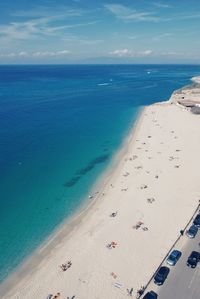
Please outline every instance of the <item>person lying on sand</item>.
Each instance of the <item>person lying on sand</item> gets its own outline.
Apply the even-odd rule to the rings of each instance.
[[[144,168],[140,165],[141,166],[136,166],[135,169],[140,169]]]
[[[129,174],[129,172],[127,172],[122,175],[125,177],[127,177]]]
[[[148,231],[148,227],[143,227],[143,229],[142,227],[143,231]]]
[[[117,211],[112,213],[111,212],[110,217],[116,217],[117,213]]]
[[[142,224],[145,224],[141,221],[137,222],[138,223],[134,226],[132,227],[135,229],[139,229],[140,228]]]
[[[151,197],[153,198],[147,198],[147,202],[149,203],[153,203],[155,200],[155,198]]]
[[[112,271],[111,275],[115,280],[117,277],[117,275],[113,272]]]
[[[118,242],[112,241],[111,243],[107,244],[107,248],[111,249],[116,247],[117,243]]]
[[[145,184],[144,184],[139,188],[142,189],[146,189],[148,186]]]
[[[60,293],[58,292],[53,298],[53,299],[57,299],[60,298]]]

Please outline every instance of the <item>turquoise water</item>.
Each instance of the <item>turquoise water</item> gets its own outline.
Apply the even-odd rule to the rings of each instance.
[[[99,175],[103,172],[122,143],[125,136],[136,119],[139,111],[142,106],[158,101],[168,99],[173,90],[177,89],[189,83],[190,77],[200,74],[200,66],[118,65],[97,66],[79,65],[70,66],[0,66],[0,202],[0,282],[4,279],[17,265],[51,234],[62,221],[71,215],[80,205]]]

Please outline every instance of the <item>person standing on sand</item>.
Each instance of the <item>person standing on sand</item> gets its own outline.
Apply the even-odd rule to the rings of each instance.
[[[131,288],[129,293],[130,295],[131,297],[133,293],[133,288]]]
[[[133,288],[129,289],[131,290],[127,289],[127,291],[129,296],[132,296],[133,292]]]

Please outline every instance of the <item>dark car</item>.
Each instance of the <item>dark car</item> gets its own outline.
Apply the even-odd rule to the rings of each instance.
[[[158,295],[153,291],[151,291],[146,294],[145,295],[143,298],[144,299],[157,299],[158,297]]]
[[[196,251],[192,251],[189,257],[188,256],[187,265],[188,266],[192,268],[194,268],[198,265],[197,264],[200,260],[200,253]]]
[[[173,250],[168,257],[166,261],[167,263],[168,264],[172,266],[174,266],[177,262],[181,256],[182,253],[181,252],[177,250]]]
[[[160,268],[159,269],[154,277],[154,283],[158,285],[162,285],[166,279],[170,271],[171,270],[167,267],[163,266]]]
[[[198,227],[193,224],[186,233],[186,235],[190,238],[195,238],[196,235],[198,231]]]
[[[200,228],[200,214],[198,214],[195,218],[193,222],[193,223],[196,227]]]

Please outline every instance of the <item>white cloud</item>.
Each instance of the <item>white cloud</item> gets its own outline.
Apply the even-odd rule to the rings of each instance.
[[[151,12],[140,12],[134,9],[132,9],[123,5],[117,4],[105,4],[104,7],[118,18],[123,20],[126,21],[151,21],[155,22],[159,20],[159,17],[154,14]]]
[[[17,54],[22,57],[28,56],[28,53],[26,51],[22,51]]]
[[[61,50],[59,51],[39,51],[31,53],[25,52],[27,51],[22,51],[14,53],[15,52],[9,53],[0,53],[0,57],[10,58],[17,57],[21,58],[26,57],[58,57],[68,55],[70,52],[67,50]]]
[[[36,37],[39,35],[49,35],[49,29],[53,29],[55,28],[47,25],[50,21],[50,19],[48,18],[41,18],[39,19],[31,20],[24,22],[13,22],[7,25],[1,25],[0,28],[0,38],[6,38],[12,40],[24,40]]]
[[[178,21],[194,19],[199,19],[200,17],[200,13],[193,14],[189,15],[185,14],[181,14],[168,17],[162,17],[162,18],[156,14],[156,12],[139,11],[137,10],[124,5],[118,4],[112,3],[114,4],[105,4],[104,7],[105,8],[110,12],[117,18],[127,22],[129,21],[146,22],[161,22]],[[172,8],[172,6],[168,4],[166,4],[159,2],[154,2],[153,5],[160,8]]]
[[[20,21],[11,22],[6,25],[0,25],[0,39],[4,41],[23,40],[43,38],[46,36],[58,36],[62,34],[67,30],[74,28],[86,26],[91,26],[97,23],[97,21],[87,21],[80,23],[81,22],[76,22],[76,18],[82,16],[82,12],[78,10],[67,10],[66,12],[64,7],[63,11],[55,12],[54,14],[50,14],[50,11],[36,10],[25,12],[27,11],[15,12],[14,16],[20,17]],[[70,17],[74,17],[73,22],[69,21]],[[26,21],[23,20],[26,18]]]
[[[153,51],[151,50],[146,50],[138,53],[143,56],[148,56],[153,54]]]
[[[132,53],[130,50],[126,49],[122,49],[120,50],[115,50],[109,53],[110,55],[122,57],[130,56]]]
[[[39,51],[32,53],[32,56],[35,57],[56,57],[68,55],[70,52],[67,50],[62,50],[60,51]]]
[[[164,39],[172,36],[174,34],[170,33],[165,33],[158,35],[152,38],[154,41],[161,41],[159,40]]]
[[[142,57],[149,56],[153,54],[153,51],[152,50],[136,51],[131,50],[124,48],[126,49],[119,49],[112,51],[109,53],[111,56],[122,57]]]
[[[185,21],[193,19],[200,19],[200,13],[194,13],[190,15],[185,14],[173,15],[169,17],[162,18],[162,21],[165,22],[173,21],[175,22],[182,21],[186,20]]]
[[[164,3],[158,2],[154,2],[153,5],[159,8],[172,8],[172,6],[173,5]]]
[[[180,52],[171,51],[167,51],[165,52],[161,52],[160,55],[163,56],[179,56],[184,54]]]
[[[82,16],[85,12],[83,10],[77,9],[72,9],[68,7],[64,6],[60,6],[56,9],[54,6],[53,10],[51,7],[39,6],[40,7],[33,8],[30,10],[23,10],[12,12],[11,15],[12,16],[23,18],[35,18],[40,17],[38,18],[49,17],[60,18],[61,16],[64,18],[74,17],[78,17]],[[53,11],[53,16],[52,13],[52,9]]]
[[[188,20],[193,19],[200,18],[200,13],[194,14],[196,13],[189,15],[179,15],[177,18],[177,20]],[[175,17],[174,18],[175,20]]]
[[[158,13],[154,12],[140,11],[137,10],[124,5],[118,4],[105,4],[104,7],[106,9],[111,13],[117,18],[122,20],[126,22],[130,21],[145,22],[161,22],[178,21],[194,19],[199,19],[200,17],[200,13],[195,13],[188,15],[186,14],[172,15],[168,17],[167,16],[163,17],[159,16]],[[153,5],[158,7],[161,8],[168,8],[172,7],[171,5],[158,2],[154,2]]]
[[[131,50],[124,48],[126,49],[118,49],[113,51],[108,54],[111,56],[121,58],[130,58],[149,57],[169,57],[190,57],[192,54],[186,51],[169,51],[171,50],[165,51],[160,51],[154,52],[153,50],[135,51]]]

